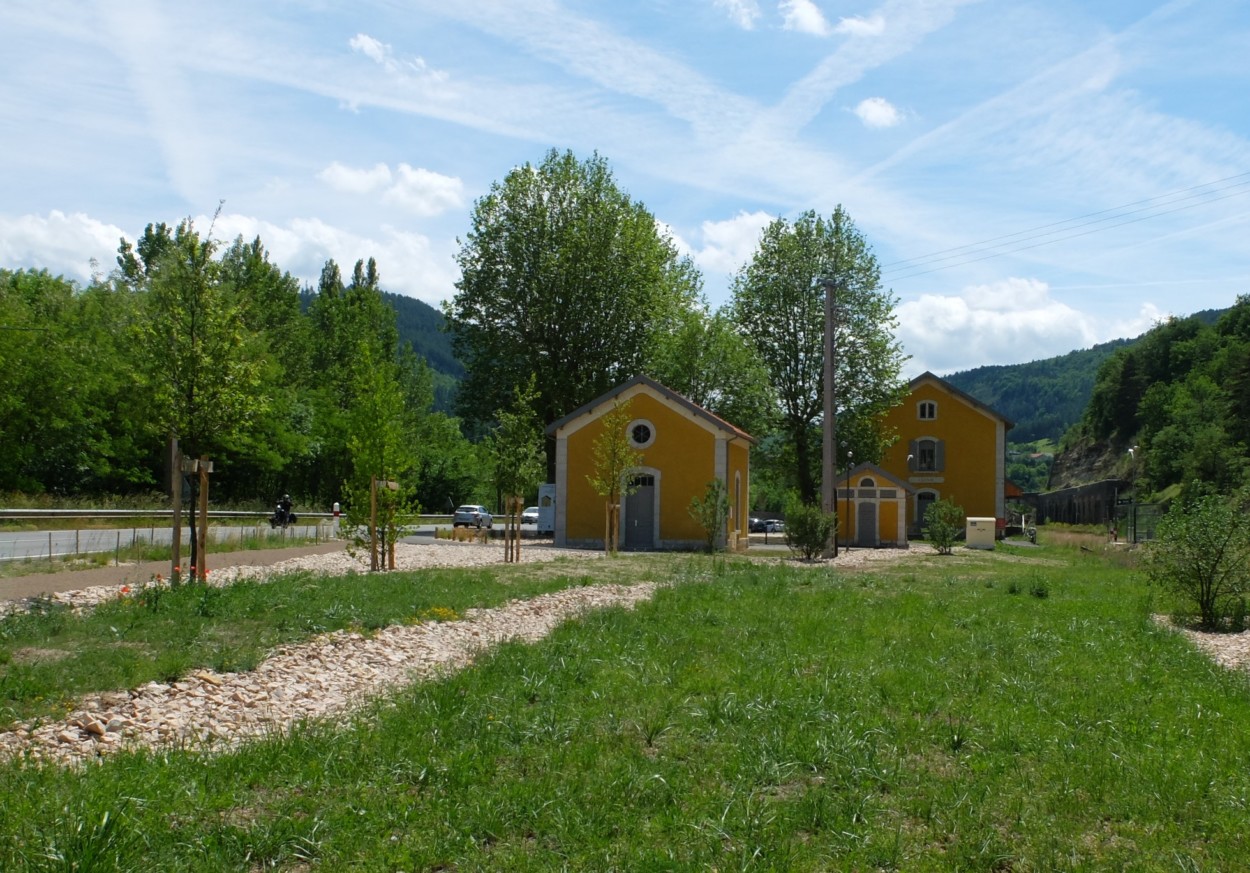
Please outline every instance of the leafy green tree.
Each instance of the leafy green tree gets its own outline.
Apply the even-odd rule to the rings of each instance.
[[[888,435],[876,434],[872,424],[886,410],[900,402],[906,389],[899,373],[906,358],[893,334],[895,298],[881,287],[879,266],[869,246],[841,205],[826,219],[809,210],[792,222],[780,217],[766,228],[751,262],[741,270],[734,281],[733,317],[739,329],[750,338],[771,375],[780,405],[780,427],[793,453],[793,477],[803,502],[814,502],[818,489],[819,431],[813,427],[823,416],[824,317],[825,279],[837,286],[835,328],[835,396],[839,411],[839,428],[856,426],[858,436],[873,435],[875,444],[854,446],[855,458],[877,458]]]
[[[331,259],[323,268],[316,296],[310,305],[308,315],[311,322],[313,373],[309,399],[312,409],[312,429],[309,437],[310,450],[303,462],[304,475],[313,493],[325,500],[334,500],[341,483],[353,475],[353,464],[348,446],[350,428],[349,411],[355,403],[359,385],[359,344],[369,342],[371,359],[378,362],[398,362],[402,358],[394,310],[383,301],[379,288],[380,280],[376,263],[371,259],[356,263],[351,284],[344,287],[338,265]]]
[[[955,504],[949,497],[930,503],[925,513],[923,535],[941,555],[950,555],[959,533],[964,526],[965,512],[962,506]]]
[[[248,428],[266,403],[258,390],[260,363],[251,352],[241,305],[221,279],[220,265],[213,260],[214,242],[201,238],[189,219],[178,225],[171,244],[147,270],[144,320],[135,325],[148,376],[153,415],[163,431],[179,439],[185,453],[191,457],[213,453],[236,434]]]
[[[513,399],[508,408],[496,414],[497,423],[491,443],[494,466],[493,482],[501,498],[522,497],[534,493],[545,472],[545,459],[543,453],[543,431],[533,410],[533,406],[537,391],[535,378],[532,374],[527,384],[514,389]]]
[[[1235,498],[1209,493],[1176,503],[1160,521],[1156,529],[1156,539],[1147,546],[1145,564],[1148,578],[1196,610],[1202,627],[1211,630],[1224,629],[1226,620],[1241,606],[1250,581],[1250,528],[1245,524],[1246,513],[1250,508],[1250,494],[1242,490]],[[1196,485],[1193,492],[1202,490]]]
[[[399,516],[403,501],[402,481],[411,471],[415,462],[412,449],[413,420],[406,402],[398,362],[377,357],[379,349],[367,336],[359,341],[355,357],[355,389],[348,412],[349,432],[347,447],[352,464],[352,474],[342,485],[347,501],[346,525],[355,531],[356,545],[371,544],[371,570],[383,569],[383,563],[394,570],[394,545],[400,530]],[[378,544],[386,544],[386,555],[379,555]],[[388,487],[390,481],[400,487]],[[377,508],[375,528],[374,504]]]
[[[603,431],[594,441],[592,448],[593,468],[587,479],[595,493],[605,498],[605,553],[614,554],[619,550],[619,517],[621,500],[636,490],[626,480],[626,474],[641,462],[642,454],[632,446],[626,430],[631,418],[629,400],[614,403],[613,409],[601,418]]]
[[[705,542],[708,552],[714,552],[724,547],[726,528],[730,508],[727,489],[722,479],[715,478],[707,482],[703,496],[697,495],[691,499],[689,510],[691,516],[705,531]]]
[[[528,163],[511,171],[474,205],[471,228],[457,255],[461,273],[454,298],[444,307],[455,350],[468,371],[458,396],[458,408],[470,425],[487,426],[497,410],[506,407],[508,387],[532,373],[539,374],[535,411],[544,426],[645,369],[657,339],[694,300],[698,283],[690,263],[679,256],[672,242],[659,232],[653,215],[618,187],[605,159],[597,155],[581,162],[571,153],[552,150],[538,166]],[[548,477],[554,474],[554,444],[548,440]]]
[[[178,224],[171,241],[145,269],[144,318],[133,326],[144,366],[153,419],[161,431],[177,441],[186,458],[212,457],[249,429],[266,406],[266,397],[259,391],[261,367],[247,333],[239,300],[222,280],[220,266],[213,258],[215,246],[211,239],[202,238],[189,219]],[[192,566],[204,567],[193,537]]]
[[[768,370],[753,344],[733,322],[727,309],[710,314],[703,306],[692,306],[678,314],[672,330],[659,336],[650,371],[658,381],[723,419],[751,433],[763,434],[771,427],[775,418],[776,400]]]
[[[489,440],[490,449],[493,462],[493,481],[507,520],[506,529],[505,560],[510,562],[519,560],[520,548],[519,514],[526,495],[534,492],[545,472],[543,431],[532,408],[536,394],[535,379],[532,374],[527,384],[514,390],[513,400],[508,409],[500,411],[496,417],[497,425]]]

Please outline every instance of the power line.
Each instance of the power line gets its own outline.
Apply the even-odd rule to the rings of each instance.
[[[883,265],[882,274],[897,281],[1075,238],[1234,197],[1250,192],[1250,171],[1115,207],[985,240]]]

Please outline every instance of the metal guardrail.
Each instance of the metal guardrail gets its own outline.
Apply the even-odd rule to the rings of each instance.
[[[104,519],[163,518],[172,519],[173,509],[130,510],[126,509],[112,510],[106,509],[84,510],[58,509],[0,509],[0,520],[80,519],[84,520]],[[273,514],[272,510],[265,512],[257,511],[210,510],[206,513],[210,519],[240,518],[245,519],[267,519]],[[451,515],[447,513],[435,514],[422,514],[406,517],[418,519],[422,523],[450,522]],[[295,513],[299,518],[318,519],[329,519],[335,517],[331,512],[302,512],[296,508]],[[183,510],[184,519],[189,515],[189,510]]]

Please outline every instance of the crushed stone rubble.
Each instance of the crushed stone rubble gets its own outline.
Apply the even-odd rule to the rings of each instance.
[[[272,735],[301,720],[331,717],[404,684],[468,666],[478,653],[507,640],[537,641],[562,622],[587,610],[616,606],[631,607],[654,594],[654,584],[581,586],[509,604],[498,608],[468,610],[462,620],[390,626],[370,636],[343,630],[279,649],[253,672],[217,674],[203,669],[171,684],[151,682],[130,692],[116,692],[84,698],[79,708],[58,722],[22,725],[0,735],[0,754],[9,757],[27,754],[34,760],[70,764],[86,762],[121,748],[144,746],[151,748],[168,745],[223,750],[249,738]]]

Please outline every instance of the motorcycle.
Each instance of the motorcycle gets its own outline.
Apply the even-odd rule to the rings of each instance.
[[[268,519],[272,529],[282,528],[284,529],[289,525],[295,524],[297,520],[297,516],[292,512],[280,503],[276,506],[274,514]]]

